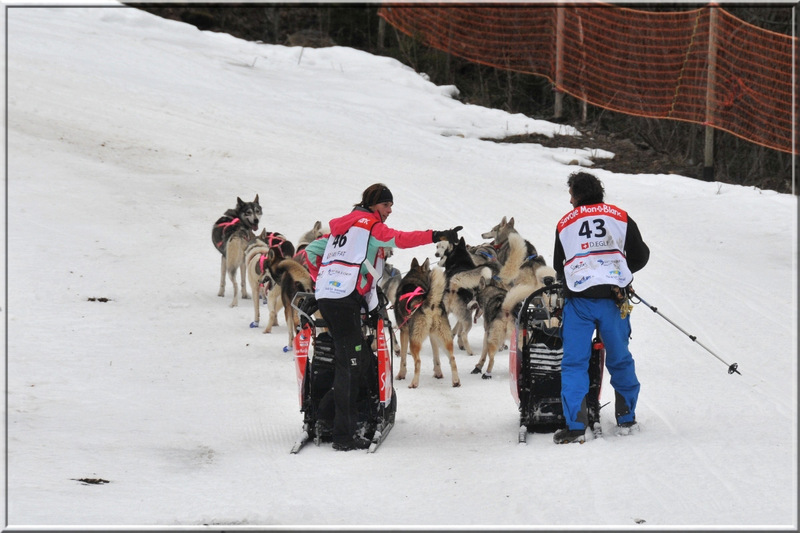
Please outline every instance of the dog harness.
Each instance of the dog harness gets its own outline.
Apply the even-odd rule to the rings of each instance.
[[[268,239],[266,243],[269,248],[277,249],[280,253],[281,257],[285,257],[284,252],[280,246],[286,242],[287,242],[283,235],[279,233],[275,232],[268,232]]]
[[[497,261],[497,259],[496,255],[489,254],[488,252],[482,251],[478,251],[477,254],[492,262]]]
[[[227,222],[222,222],[218,224],[217,223],[217,227],[221,227],[226,228],[236,224],[240,222],[240,218],[233,218],[231,221]]]
[[[234,218],[227,222],[220,222],[215,226],[222,229],[222,235],[223,239],[217,243],[214,244],[218,250],[222,248],[226,238],[225,239],[226,232],[236,225],[241,223],[241,220],[238,218]]]
[[[411,302],[415,297],[420,296],[424,296],[426,293],[422,287],[416,287],[414,291],[402,294],[399,298],[401,302],[405,300],[405,309],[408,314],[404,321],[397,327],[402,328],[405,323],[410,319],[411,315],[419,309],[423,305],[423,301],[421,300],[413,306],[413,308],[410,307]]]

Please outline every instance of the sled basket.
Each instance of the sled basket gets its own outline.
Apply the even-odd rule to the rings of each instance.
[[[562,317],[564,302],[561,284],[551,283],[531,293],[523,302],[517,317],[510,355],[510,367],[512,374],[512,393],[520,411],[520,432],[550,433],[565,426],[561,397],[561,364],[563,356]],[[593,343],[590,364],[590,389],[587,402],[590,425],[599,419],[599,397],[604,355],[602,343],[596,338]]]
[[[300,316],[301,328],[295,339],[300,409],[303,414],[303,429],[317,445],[331,440],[334,414],[334,403],[333,388],[335,372],[335,349],[333,339],[326,329],[326,322],[313,314],[317,311],[316,301],[313,293],[297,293],[291,304]],[[364,344],[367,356],[359,367],[361,385],[358,398],[358,435],[371,440],[376,432],[386,431],[386,427],[394,424],[397,401],[392,385],[391,353],[391,324],[386,320],[380,322],[378,327],[372,328],[364,325]],[[307,346],[297,344],[301,337]]]

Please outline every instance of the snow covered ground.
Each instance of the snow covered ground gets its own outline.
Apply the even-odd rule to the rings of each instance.
[[[163,527],[245,529],[378,528],[797,529],[797,198],[767,190],[698,181],[677,175],[619,175],[598,170],[610,202],[630,211],[652,251],[650,263],[635,279],[640,295],[742,373],[737,375],[665,320],[641,305],[633,310],[633,351],[642,388],[637,415],[643,430],[631,438],[615,437],[610,409],[603,409],[604,439],[557,447],[549,434],[531,434],[526,445],[517,444],[518,411],[509,390],[508,351],[500,352],[491,382],[469,374],[477,359],[457,351],[462,388],[432,377],[430,348],[426,346],[419,390],[398,381],[397,425],[377,454],[334,452],[328,444],[288,454],[301,427],[292,354],[281,351],[288,337],[283,320],[270,336],[248,327],[254,316],[250,299],[230,309],[231,290],[218,298],[219,256],[210,241],[211,225],[225,210],[258,194],[265,211],[263,226],[296,239],[314,224],[347,212],[365,187],[380,180],[392,189],[396,203],[388,225],[403,230],[465,226],[461,233],[471,245],[504,216],[514,216],[519,230],[551,262],[555,223],[570,208],[565,178],[579,167],[564,162],[601,156],[588,139],[585,151],[549,149],[530,144],[500,144],[480,139],[529,132],[571,134],[568,127],[457,102],[453,87],[438,87],[394,60],[346,48],[300,49],[247,42],[127,8],[19,6],[7,8],[7,235],[5,327],[6,344],[5,526],[10,530]],[[397,252],[392,262],[405,273],[412,258],[433,257],[434,245]],[[473,347],[481,345],[481,326],[469,334]],[[614,399],[607,374],[602,403]],[[79,479],[103,479],[109,483],[85,484]]]

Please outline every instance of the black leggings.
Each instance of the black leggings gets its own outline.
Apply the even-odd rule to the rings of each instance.
[[[362,373],[367,367],[367,348],[364,344],[361,326],[361,313],[363,298],[355,293],[342,299],[322,299],[317,302],[319,310],[328,327],[334,343],[335,354],[334,397],[335,411],[332,438],[335,443],[347,443],[354,437],[357,427],[358,410],[357,402]]]

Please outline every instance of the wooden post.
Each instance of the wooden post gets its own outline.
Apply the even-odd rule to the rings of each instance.
[[[557,5],[556,10],[556,50],[555,73],[555,85],[554,118],[558,119],[561,118],[563,111],[563,94],[560,89],[563,83],[563,76],[562,72],[563,66],[563,39],[564,17],[563,7]]]
[[[384,49],[385,45],[385,31],[386,23],[384,17],[378,17],[379,21],[378,28],[378,49],[380,50]]]
[[[712,111],[716,101],[715,94],[715,78],[717,47],[715,34],[717,25],[717,11],[714,3],[711,3],[709,9],[709,35],[708,58],[707,83],[706,104],[705,127],[704,158],[703,179],[706,181],[714,181],[714,129],[712,125],[713,113]]]
[[[280,24],[280,20],[281,12],[280,8],[273,7],[272,10],[273,33],[274,43],[277,44],[283,44],[279,40]]]

